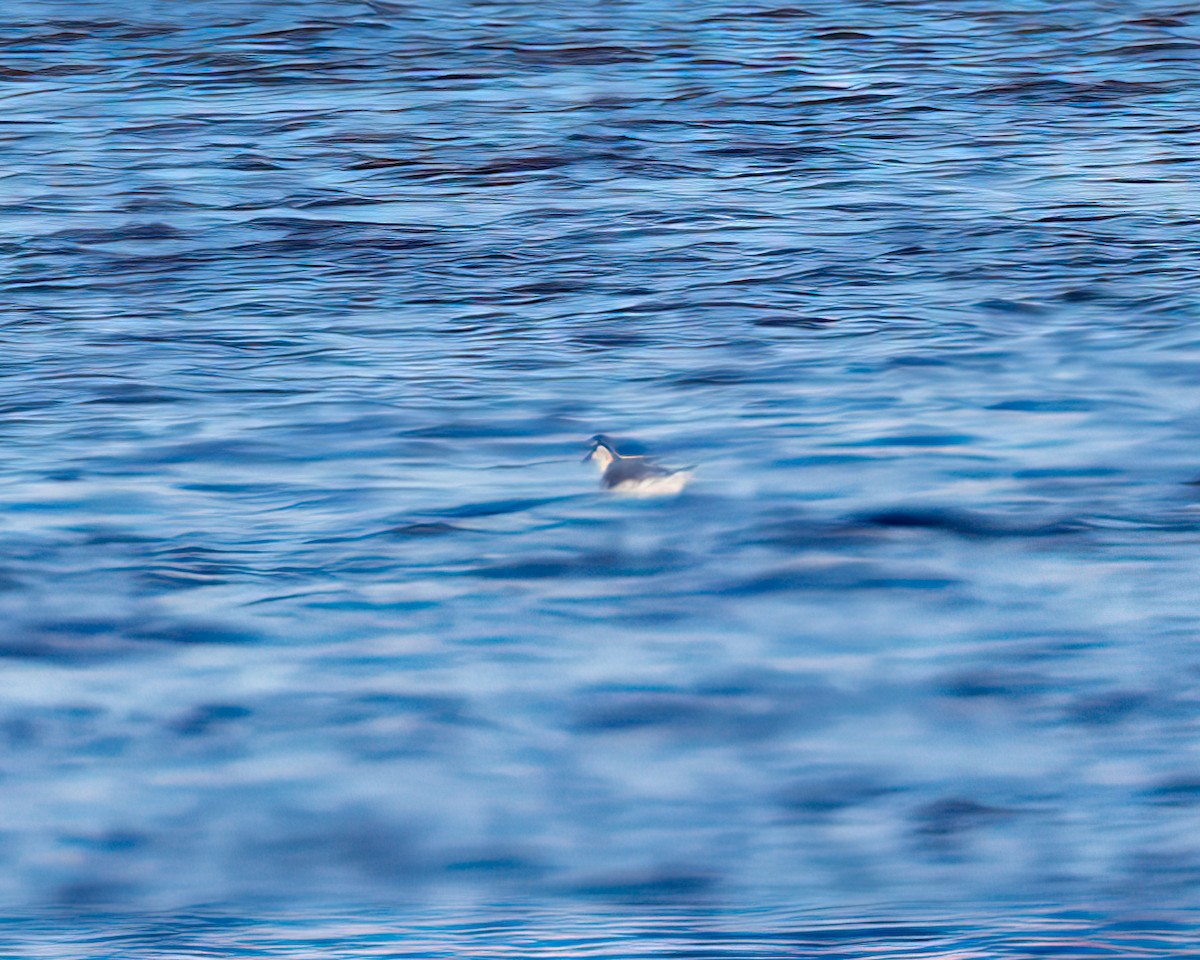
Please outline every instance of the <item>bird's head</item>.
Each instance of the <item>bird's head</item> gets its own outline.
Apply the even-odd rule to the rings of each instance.
[[[610,440],[603,434],[592,437],[590,450],[584,458],[584,462],[589,461],[594,461],[602,472],[615,460],[619,458]]]

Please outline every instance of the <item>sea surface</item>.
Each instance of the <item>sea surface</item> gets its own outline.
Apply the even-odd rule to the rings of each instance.
[[[1200,78],[1200,8],[1174,2],[1008,0],[419,0],[3,0],[0,40],[0,955],[16,957],[1196,957],[1200,942]],[[696,478],[678,498],[633,499],[603,494],[583,454],[599,432]]]

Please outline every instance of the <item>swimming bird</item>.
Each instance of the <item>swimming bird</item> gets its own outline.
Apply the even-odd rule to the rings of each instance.
[[[679,493],[692,477],[691,472],[686,470],[671,470],[650,462],[641,456],[623,456],[617,452],[610,438],[602,434],[591,438],[591,448],[584,461],[590,460],[596,463],[601,473],[601,488],[615,492],[640,496],[652,496],[671,495]]]

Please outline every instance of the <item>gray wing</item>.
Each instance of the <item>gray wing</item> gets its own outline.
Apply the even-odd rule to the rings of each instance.
[[[603,486],[610,488],[628,482],[639,482],[643,480],[670,475],[673,471],[648,462],[641,458],[631,457],[613,461],[606,470],[603,476]]]

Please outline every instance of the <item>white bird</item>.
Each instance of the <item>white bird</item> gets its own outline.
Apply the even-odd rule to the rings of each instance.
[[[615,492],[639,496],[662,496],[678,494],[692,478],[691,472],[686,470],[671,470],[649,462],[642,456],[623,456],[618,453],[609,437],[598,435],[591,439],[592,447],[583,460],[596,462],[601,474],[601,488]]]

